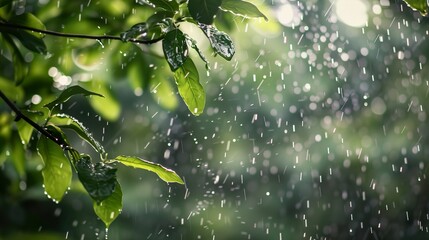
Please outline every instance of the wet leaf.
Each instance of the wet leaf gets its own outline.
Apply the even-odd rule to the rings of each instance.
[[[199,48],[197,44],[196,40],[193,39],[187,35],[185,35],[186,39],[190,44],[193,49],[197,52],[201,60],[203,60],[205,62],[205,66],[208,71],[210,69],[208,64],[209,64],[208,60],[206,58],[203,53]]]
[[[201,23],[208,24],[212,24],[214,19],[214,17],[218,11],[220,6],[221,6],[222,0],[189,0],[188,3],[188,8],[191,15],[195,20]]]
[[[42,159],[44,166],[42,170],[43,181],[45,190],[48,196],[52,198],[55,201],[60,201],[70,185],[72,177],[72,173],[71,166],[69,161],[65,155],[63,149],[57,144],[46,137],[45,136],[41,136],[38,142],[38,153]],[[58,131],[53,127],[48,125],[49,132]]]
[[[43,40],[44,35],[36,32],[26,30],[16,29],[11,29],[13,30],[8,30],[8,32],[18,38],[20,41],[28,50],[42,54],[47,54],[47,48]],[[37,29],[46,30],[46,28],[42,22],[36,17],[30,13],[24,13],[24,14],[12,16],[9,20],[9,22],[15,24],[30,27],[36,28]]]
[[[419,11],[423,16],[426,16],[428,13],[428,4],[427,0],[404,0],[404,2],[406,2],[408,6],[415,10]]]
[[[203,31],[209,40],[214,51],[225,59],[230,61],[235,53],[235,49],[234,44],[230,36],[225,33],[221,31],[220,31],[213,26],[209,25],[200,24],[200,27]]]
[[[117,99],[108,85],[106,81],[104,81],[97,79],[92,79],[91,81],[87,82],[85,86],[90,90],[97,92],[104,96],[104,98],[90,98],[89,101],[93,109],[105,119],[109,121],[116,121],[120,115],[121,107]]]
[[[92,135],[89,131],[83,124],[73,117],[65,114],[55,114],[49,119],[49,123],[53,124],[61,128],[65,128],[73,130],[80,138],[84,140],[92,146],[96,151],[102,155],[104,155],[105,151],[103,147],[99,142],[94,139]]]
[[[183,65],[186,60],[188,56],[188,50],[185,37],[183,33],[178,29],[174,29],[166,34],[162,42],[164,54],[167,61],[172,71],[176,71],[179,67]]]
[[[75,163],[75,167],[78,174],[79,179],[86,190],[91,197],[93,199],[97,202],[100,203],[107,198],[112,195],[115,189],[116,179],[116,173],[117,169],[109,165],[100,162],[93,164],[89,156],[82,156],[80,160]]]
[[[24,145],[28,145],[31,139],[31,137],[34,131],[34,128],[30,124],[23,120],[20,120],[16,122],[16,124],[21,141]],[[35,122],[40,122],[40,121],[44,116],[43,112],[38,111],[22,110],[21,110],[23,114],[31,119]]]
[[[175,81],[178,87],[179,93],[187,106],[191,113],[197,116],[203,112],[205,105],[205,92],[202,86],[199,81],[199,74],[197,69],[193,61],[189,58],[182,67],[179,68],[174,74]]]
[[[179,7],[179,5],[176,0],[138,0],[137,2],[142,5],[148,5],[152,7],[157,9],[161,9],[169,11],[174,12],[178,11]]]
[[[121,163],[127,166],[141,169],[150,171],[155,173],[164,181],[168,183],[171,182],[179,183],[180,184],[184,184],[183,180],[172,170],[164,167],[162,165],[145,160],[141,159],[137,157],[123,156],[119,156],[114,159],[111,161],[116,161]]]
[[[108,228],[112,222],[116,219],[121,212],[122,210],[122,192],[120,184],[116,181],[115,180],[115,185],[113,193],[108,197],[99,203],[95,202],[94,200],[93,207],[93,208],[97,216],[103,221],[106,226],[106,228]]]
[[[79,86],[74,86],[70,87],[61,92],[61,94],[53,101],[49,103],[44,105],[44,107],[46,107],[51,110],[58,105],[63,103],[70,99],[70,97],[71,97],[75,95],[81,94],[85,96],[88,96],[93,95],[103,97],[103,95],[93,92],[86,90],[83,88]]]
[[[249,2],[240,0],[222,0],[221,10],[233,13],[235,15],[241,16],[247,18],[257,18],[261,17],[268,21],[268,19],[256,6]]]

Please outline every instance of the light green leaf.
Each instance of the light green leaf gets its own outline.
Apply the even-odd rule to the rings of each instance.
[[[93,92],[86,90],[85,89],[81,87],[76,85],[77,86],[72,86],[68,88],[61,92],[61,94],[53,101],[49,103],[44,105],[44,107],[46,107],[51,110],[58,105],[63,103],[70,99],[72,96],[76,95],[81,94],[85,96],[95,95],[98,96],[103,97],[103,95]]]
[[[168,183],[171,182],[179,183],[180,184],[184,184],[183,180],[172,170],[164,167],[162,165],[145,160],[141,159],[137,157],[123,156],[119,156],[114,159],[111,161],[116,161],[121,163],[127,166],[146,170],[156,173],[162,180]]]
[[[117,169],[109,165],[100,162],[93,164],[89,156],[83,156],[75,163],[75,167],[78,174],[79,179],[86,190],[93,200],[99,203],[108,198],[114,192],[116,180],[116,173]]]
[[[34,129],[30,124],[23,120],[21,120],[17,122],[16,123],[19,135],[23,144],[27,145],[29,142],[33,133]],[[21,110],[23,114],[31,119],[37,123],[44,116],[43,112],[26,110]]]
[[[220,10],[221,8],[221,10],[233,13],[235,15],[241,16],[247,18],[257,18],[261,17],[268,21],[268,18],[254,5],[253,4],[246,1],[238,0],[223,0],[222,3]]]
[[[220,31],[213,26],[209,25],[200,24],[199,26],[205,34],[209,40],[214,51],[228,61],[232,59],[232,58],[235,53],[235,48],[232,40],[229,35],[221,31]]]
[[[36,32],[25,30],[17,29],[13,29],[7,32],[12,34],[19,39],[22,44],[28,49],[35,52],[42,54],[47,54],[47,48],[43,40],[44,35]],[[15,24],[23,26],[32,27],[37,29],[46,30],[46,28],[42,22],[36,17],[30,13],[27,12],[19,15],[12,16],[9,20],[9,22]]]
[[[172,71],[176,71],[179,67],[183,65],[186,60],[188,56],[188,50],[185,37],[183,33],[178,29],[174,29],[166,34],[162,42],[163,50],[166,59]]]
[[[58,145],[46,137],[45,136],[41,136],[38,143],[37,150],[38,148],[38,153],[42,159],[44,164],[42,171],[43,181],[46,194],[56,202],[60,201],[70,185],[72,177],[72,170],[69,161],[65,155],[63,149]],[[53,126],[48,126],[48,130],[53,131]]]
[[[404,0],[404,2],[406,2],[409,7],[410,7],[414,10],[418,10],[423,16],[426,16],[428,13],[428,4],[427,0]]]
[[[209,63],[208,61],[201,50],[199,48],[197,44],[196,40],[192,39],[189,35],[185,35],[186,39],[190,44],[192,48],[196,51],[201,59],[202,60],[205,62],[205,66],[207,70],[210,70]]]
[[[212,24],[213,22],[214,17],[218,11],[220,6],[221,6],[222,0],[189,0],[188,3],[188,8],[191,15],[195,20],[201,23],[208,24]]]
[[[203,112],[205,105],[205,92],[202,86],[199,81],[199,74],[197,69],[195,65],[192,60],[188,58],[184,65],[175,71],[174,76],[176,83],[178,87],[179,93],[187,106],[191,113],[197,116]]]
[[[99,203],[98,204],[95,200],[93,203],[93,208],[97,216],[103,221],[106,226],[106,228],[108,228],[112,222],[116,219],[121,212],[122,210],[122,192],[120,184],[116,181],[115,182],[114,192],[108,197]]]
[[[24,99],[24,92],[22,88],[22,87],[14,85],[16,84],[10,80],[4,78],[0,76],[0,88],[5,95],[10,99],[17,102],[22,102]]]
[[[159,105],[165,108],[165,109],[172,110],[176,109],[178,105],[178,99],[176,93],[175,95],[175,90],[172,85],[168,78],[169,77],[158,77],[156,80],[151,82],[151,91],[153,98],[157,101]]]
[[[97,92],[103,95],[105,98],[90,98],[89,101],[93,109],[105,119],[109,121],[115,121],[119,118],[121,110],[121,106],[120,105],[109,86],[108,86],[106,81],[104,81],[97,79],[93,79],[85,84],[85,85],[89,90]]]
[[[105,151],[103,147],[99,142],[94,139],[92,135],[89,131],[83,124],[73,117],[65,114],[55,114],[49,119],[49,123],[50,123],[57,126],[61,128],[67,128],[73,130],[80,138],[84,140],[91,145],[94,149],[95,150],[102,155],[104,155]]]

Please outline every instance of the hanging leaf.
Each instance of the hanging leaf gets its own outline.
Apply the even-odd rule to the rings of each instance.
[[[210,70],[209,63],[208,61],[202,52],[199,48],[197,44],[196,40],[193,39],[187,35],[185,35],[186,39],[190,44],[193,49],[197,52],[201,60],[205,62],[205,66],[207,70]]]
[[[173,182],[181,184],[184,184],[183,180],[172,170],[164,167],[162,165],[141,159],[136,157],[124,156],[119,156],[114,159],[111,161],[116,161],[121,163],[127,166],[141,169],[150,171],[155,173],[164,181],[168,183]]]
[[[36,32],[15,28],[6,31],[18,38],[20,41],[28,50],[42,54],[47,54],[47,48],[43,40],[44,35]],[[36,17],[30,13],[27,12],[20,15],[12,16],[9,20],[10,23],[23,26],[32,27],[37,29],[46,30],[46,28],[42,22]]]
[[[213,26],[209,25],[199,24],[200,27],[203,31],[209,40],[214,51],[228,61],[232,59],[232,58],[235,53],[235,49],[234,45],[230,36],[223,32],[218,30]]]
[[[404,0],[404,2],[406,2],[408,6],[415,10],[419,11],[423,16],[426,16],[428,13],[428,4],[427,0]]]
[[[186,60],[188,56],[188,50],[185,37],[183,33],[178,29],[174,29],[166,34],[162,42],[164,54],[166,59],[169,64],[172,71],[176,71],[179,67],[183,65]]]
[[[84,140],[92,146],[99,154],[104,155],[105,155],[105,151],[103,147],[99,142],[94,139],[92,135],[87,128],[83,126],[83,124],[73,117],[65,114],[55,114],[49,119],[49,123],[62,128],[67,128],[73,130],[80,138]]]
[[[115,180],[115,185],[113,193],[108,197],[102,201],[98,203],[94,200],[93,207],[93,208],[96,214],[104,223],[107,229],[109,227],[112,222],[116,219],[121,212],[122,210],[122,192],[120,184],[116,181]]]
[[[17,85],[21,84],[25,77],[27,76],[28,72],[28,67],[21,53],[11,37],[7,34],[2,34],[6,46],[9,50],[12,56],[14,75],[15,84]]]
[[[90,98],[89,101],[93,109],[105,119],[109,121],[115,121],[120,117],[121,107],[117,99],[108,85],[106,81],[103,81],[99,79],[93,79],[90,81],[85,83],[85,85],[89,90],[97,92],[101,94],[105,98]]]
[[[32,134],[34,131],[34,127],[32,126],[27,122],[23,120],[20,120],[16,122],[17,129],[22,142],[24,145],[28,145],[31,139]],[[37,123],[43,121],[44,121],[45,117],[44,113],[40,111],[36,111],[21,109],[23,110],[21,110],[23,114]]]
[[[220,9],[224,11],[230,12],[235,15],[241,16],[247,18],[257,18],[261,17],[268,21],[268,18],[254,5],[253,4],[246,1],[238,0],[223,0]]]
[[[51,110],[58,105],[63,103],[70,99],[70,97],[71,97],[75,95],[81,94],[85,96],[95,95],[98,96],[103,97],[103,95],[93,92],[86,90],[79,86],[74,86],[70,87],[61,92],[61,94],[53,101],[49,103],[44,105],[44,107],[49,108],[47,109]]]
[[[212,24],[214,19],[214,17],[218,11],[220,6],[221,6],[222,0],[189,0],[188,3],[188,8],[191,15],[195,20],[201,23],[208,24]]]
[[[187,106],[191,113],[197,116],[203,112],[205,105],[205,92],[202,86],[199,81],[199,74],[197,69],[195,65],[192,60],[188,58],[184,65],[178,69],[174,74],[175,81],[178,87],[179,93]]]
[[[16,131],[13,131],[12,138],[12,143],[10,144],[11,148],[11,156],[13,164],[18,174],[21,179],[25,178],[26,172],[26,163],[25,150],[21,141]]]
[[[78,174],[79,179],[86,190],[93,200],[94,199],[97,203],[100,203],[107,198],[112,195],[115,189],[116,179],[116,173],[117,169],[109,165],[100,162],[93,164],[89,156],[82,156],[80,160],[76,162],[75,167]]]
[[[178,11],[179,7],[179,5],[176,0],[139,0],[136,2],[142,5],[147,5],[157,9],[162,9],[168,11],[174,12]]]
[[[72,172],[69,160],[67,158],[64,154],[63,149],[57,144],[46,137],[45,136],[41,136],[38,142],[37,150],[39,154],[43,161],[44,166],[42,170],[43,181],[46,194],[56,202],[60,201],[70,185],[72,177]],[[59,134],[57,129],[52,126],[48,126],[47,128],[51,133],[56,132]]]

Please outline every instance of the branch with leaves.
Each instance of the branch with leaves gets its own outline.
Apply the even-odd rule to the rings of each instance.
[[[214,53],[229,61],[235,54],[234,44],[230,36],[216,28],[213,23],[216,16],[220,11],[244,18],[267,18],[254,4],[240,0],[138,0],[137,4],[151,8],[155,11],[146,21],[138,23],[118,36],[65,33],[47,30],[44,24],[34,15],[28,12],[18,15],[13,15],[14,2],[10,0],[0,0],[0,47],[5,59],[9,59],[13,67],[14,84],[18,86],[25,80],[28,70],[27,63],[22,53],[22,47],[39,54],[48,54],[48,48],[43,40],[47,35],[56,37],[92,39],[100,41],[107,40],[117,40],[139,44],[151,44],[161,41],[164,57],[173,75],[179,93],[192,115],[199,115],[204,111],[206,95],[200,82],[197,68],[189,55],[189,47],[195,50],[208,67],[207,61],[194,39],[180,29],[180,23],[188,22],[196,25],[206,36]],[[116,164],[120,163],[126,166],[154,172],[165,182],[184,184],[183,180],[173,171],[158,164],[132,156],[120,156],[109,158],[103,147],[80,121],[64,113],[58,113],[58,107],[76,95],[84,95],[92,98],[103,97],[102,95],[75,85],[64,89],[55,100],[44,105],[42,109],[32,112],[18,108],[6,91],[0,91],[0,97],[14,113],[18,127],[18,132],[24,150],[32,137],[36,135],[37,151],[44,163],[42,171],[44,188],[48,196],[57,202],[61,200],[71,184],[73,169],[77,174],[79,180],[93,201],[93,207],[95,212],[108,228],[122,210],[122,194],[121,187],[116,177]],[[69,129],[91,146],[100,156],[99,161],[93,161],[89,155],[79,152],[70,145],[63,129]],[[35,116],[34,120],[27,114]],[[33,134],[34,130],[39,134]]]

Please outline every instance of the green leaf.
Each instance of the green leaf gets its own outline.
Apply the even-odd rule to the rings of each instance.
[[[23,57],[21,53],[11,37],[7,34],[3,33],[2,35],[6,46],[9,50],[12,56],[14,75],[15,84],[18,85],[22,82],[27,75],[28,73],[28,66]]]
[[[205,105],[205,92],[202,86],[199,81],[199,74],[197,69],[195,65],[192,60],[188,58],[184,65],[178,69],[174,74],[175,81],[178,87],[179,93],[187,106],[191,113],[197,116],[203,112]]]
[[[168,77],[158,77],[155,81],[151,81],[151,90],[152,96],[159,105],[168,110],[173,110],[177,108],[178,104],[178,99],[175,93],[175,88],[172,87],[171,81],[169,81]]]
[[[233,13],[235,15],[241,16],[247,18],[257,18],[261,17],[268,21],[268,18],[254,5],[253,4],[246,1],[238,0],[223,0],[220,8],[221,10]]]
[[[30,124],[23,120],[21,120],[17,122],[16,123],[19,135],[23,144],[27,145],[30,141],[32,134],[34,131],[34,129]],[[21,110],[23,114],[31,119],[36,122],[36,123],[40,121],[44,116],[43,112],[38,111],[24,110],[25,109]]]
[[[172,71],[176,71],[179,67],[183,65],[186,60],[188,56],[188,50],[185,37],[183,33],[178,29],[174,29],[166,34],[162,42],[164,54],[167,61]]]
[[[61,92],[61,94],[53,101],[43,106],[51,110],[58,105],[63,103],[70,99],[70,97],[75,96],[73,95],[81,94],[85,96],[95,95],[98,96],[103,97],[103,95],[93,92],[86,90],[83,88],[79,86],[74,86],[70,87]]]
[[[10,80],[4,78],[0,76],[0,88],[5,95],[10,99],[17,102],[22,102],[24,99],[24,92],[22,88],[23,87],[17,86]]]
[[[189,0],[188,4],[188,8],[191,15],[195,20],[201,23],[208,24],[212,24],[214,19],[214,17],[218,11],[220,6],[221,6],[222,0]]]
[[[205,62],[205,66],[207,70],[210,70],[209,63],[208,61],[202,52],[199,48],[197,44],[196,40],[193,39],[187,35],[185,35],[186,39],[190,44],[193,49],[197,52],[201,60],[203,60]]]
[[[171,182],[179,183],[180,184],[184,184],[183,180],[172,170],[164,167],[162,165],[145,160],[141,159],[137,157],[123,156],[119,156],[114,159],[111,161],[116,161],[121,163],[126,166],[147,170],[156,173],[162,180],[168,183]]]
[[[26,172],[26,161],[24,145],[22,143],[17,133],[14,130],[14,134],[12,136],[11,152],[11,156],[13,164],[20,178],[25,178]]]
[[[414,10],[418,10],[423,16],[426,16],[428,13],[428,4],[427,0],[404,0],[404,2],[406,2],[409,7],[410,7]]]
[[[38,143],[38,153],[42,159],[44,164],[42,171],[43,181],[46,194],[56,202],[60,201],[70,185],[72,177],[72,172],[69,160],[67,158],[64,154],[63,149],[58,145],[46,137],[45,136],[41,136]],[[59,131],[52,126],[46,127],[51,131],[49,132]]]
[[[106,199],[114,192],[116,180],[116,173],[117,169],[109,165],[100,162],[93,164],[89,156],[83,156],[75,163],[75,167],[78,174],[79,179],[86,190],[93,200],[99,203]]]
[[[105,119],[109,121],[115,121],[120,117],[121,107],[116,98],[113,94],[112,90],[108,87],[106,82],[98,79],[94,79],[84,84],[89,90],[98,92],[105,97],[103,98],[90,98],[89,101],[93,109]]]
[[[205,34],[209,40],[214,51],[228,61],[232,59],[232,58],[235,53],[235,49],[234,45],[230,36],[225,33],[221,31],[220,31],[213,26],[209,25],[200,24],[199,26]]]
[[[105,151],[103,147],[99,142],[94,139],[92,135],[89,131],[83,124],[73,117],[65,114],[55,114],[49,119],[49,123],[50,123],[57,126],[61,128],[65,128],[73,130],[80,138],[84,140],[92,146],[96,151],[102,155],[104,155]]]
[[[43,40],[44,35],[36,32],[25,30],[17,29],[13,29],[9,31],[7,31],[17,37],[24,46],[31,51],[36,52],[42,54],[47,54],[47,48]],[[26,13],[19,15],[12,16],[9,20],[9,22],[15,24],[34,28],[44,30],[46,30],[46,28],[42,22],[36,17],[30,13]]]
[[[93,208],[97,216],[103,221],[106,226],[106,228],[108,228],[112,222],[116,219],[121,212],[122,210],[122,192],[120,184],[116,181],[115,184],[114,192],[108,197],[99,203],[95,202],[94,200],[93,207]]]
[[[179,5],[176,0],[139,0],[136,2],[142,5],[148,5],[154,8],[158,9],[162,9],[168,11],[174,12],[178,11],[179,7]]]

